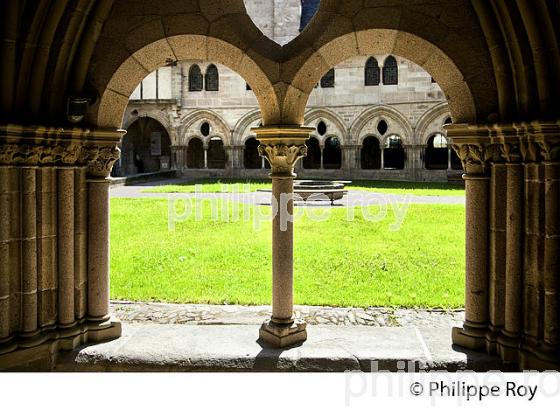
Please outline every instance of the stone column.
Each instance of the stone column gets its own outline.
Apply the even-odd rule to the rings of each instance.
[[[66,168],[57,170],[58,200],[58,233],[57,237],[58,243],[58,322],[60,327],[65,328],[75,325],[74,261],[74,184],[74,168]]]
[[[380,153],[381,151],[381,165],[380,169],[383,170],[385,169],[384,160],[384,148],[381,148]]]
[[[507,169],[505,164],[501,163],[492,163],[491,168],[490,193],[490,238],[489,236],[490,254],[489,287],[489,319],[490,323],[489,328],[491,332],[489,338],[490,344],[495,344],[504,326],[505,282],[506,232],[506,216],[504,212],[504,205],[506,202],[506,187]]]
[[[271,165],[272,190],[273,198],[272,258],[273,274],[272,317],[263,324],[260,330],[260,339],[276,347],[285,347],[306,341],[307,336],[305,323],[294,318],[293,309],[293,180],[296,176],[294,170],[296,162],[307,154],[307,148],[305,142],[314,128],[288,126],[286,127],[261,127],[254,130],[260,143],[259,150],[260,155],[266,158]]]
[[[550,351],[557,351],[560,347],[560,162],[545,162],[544,166],[545,172],[545,227],[544,250],[544,323],[543,336],[545,344],[545,348]]]
[[[511,362],[516,362],[518,358],[518,347],[522,329],[522,243],[523,209],[522,205],[524,178],[523,166],[518,163],[507,163],[506,226],[506,249],[505,282],[505,311],[503,336],[499,338],[502,359]]]
[[[453,343],[472,349],[478,350],[486,348],[486,335],[488,330],[489,308],[488,294],[489,284],[488,264],[489,234],[488,224],[489,220],[489,178],[486,174],[488,160],[491,154],[491,146],[486,146],[487,141],[468,135],[468,131],[473,132],[473,130],[458,129],[457,132],[465,132],[468,136],[456,135],[453,139],[454,147],[458,153],[467,172],[463,177],[466,188],[466,274],[465,305],[465,321],[462,328],[453,328]],[[474,132],[479,132],[475,127]]]
[[[22,328],[23,332],[22,336],[27,338],[32,337],[38,334],[37,323],[38,316],[37,291],[37,245],[36,235],[37,213],[36,204],[37,200],[36,195],[36,167],[22,168],[22,215],[21,219],[22,227],[22,242],[21,246],[22,258],[22,282],[21,288],[22,296]]]
[[[208,169],[208,147],[206,146],[205,145],[203,149],[204,153],[204,169]]]
[[[109,209],[109,183],[108,179],[113,163],[119,158],[120,152],[116,146],[103,146],[90,148],[91,159],[88,163],[88,263],[88,327],[90,331],[89,338],[95,340],[99,337],[106,339],[110,337],[109,333],[119,336],[121,332],[120,323],[111,321],[109,311]]]
[[[323,170],[324,168],[324,149],[325,149],[324,147],[320,147],[321,156],[320,159],[320,169]]]

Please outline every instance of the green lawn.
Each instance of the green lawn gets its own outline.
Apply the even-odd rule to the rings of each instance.
[[[328,221],[316,222],[304,217],[295,223],[295,304],[346,306],[461,307],[464,302],[464,207],[457,205],[411,205],[400,231],[391,231],[388,227],[394,223],[393,211],[389,210],[386,219],[380,222],[364,221],[361,209],[356,209],[354,222],[347,221],[345,208],[328,208],[332,214]],[[168,202],[162,199],[127,199],[113,198],[111,202],[111,297],[115,299],[196,303],[271,304],[271,230],[269,222],[264,222],[258,230],[250,220],[234,222],[212,221],[209,202],[203,201],[203,222],[188,220],[177,225],[174,231],[168,231]],[[270,208],[246,206],[246,212],[270,213]],[[369,212],[379,211],[375,206]]]
[[[457,184],[433,182],[409,182],[387,181],[352,181],[354,182],[346,187],[349,189],[362,190],[382,193],[399,194],[406,194],[422,196],[465,196],[464,186]],[[177,185],[165,185],[146,189],[141,192],[150,193],[194,193],[196,185],[201,185],[201,192],[208,193],[231,192],[253,192],[259,189],[270,189],[271,185],[268,180],[229,180],[203,179],[203,180]]]

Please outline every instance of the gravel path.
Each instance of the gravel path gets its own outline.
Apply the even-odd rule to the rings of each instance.
[[[211,305],[152,303],[111,301],[111,308],[116,317],[126,322],[147,322],[161,324],[188,324],[195,325],[230,324],[253,324],[258,325],[271,316],[270,306]],[[295,306],[296,317],[303,319],[311,325],[332,325],[347,326],[358,325],[378,327],[445,327],[460,326],[464,319],[464,311],[462,310],[369,308],[343,308],[300,306]]]
[[[271,201],[271,194],[266,192],[236,193],[186,193],[176,194],[146,193],[141,191],[157,185],[165,185],[181,182],[177,180],[166,180],[155,183],[126,186],[113,186],[110,191],[111,197],[120,198],[192,198],[196,196],[199,199],[226,199],[237,202],[258,205],[270,205]],[[465,198],[462,196],[422,196],[410,195],[388,194],[357,190],[352,190],[350,185],[348,188],[348,195],[343,199],[335,202],[334,207],[352,207],[376,205],[386,205],[400,203],[423,204],[465,204]],[[331,207],[329,201],[314,201],[305,203],[298,202],[296,206],[321,207]]]

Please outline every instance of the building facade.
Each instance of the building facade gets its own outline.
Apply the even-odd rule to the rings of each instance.
[[[351,58],[328,71],[310,95],[305,116],[305,125],[316,129],[308,142],[308,156],[298,167],[297,174],[303,178],[332,178],[437,181],[456,179],[461,175],[462,165],[447,140],[443,126],[452,121],[444,93],[430,75],[418,65],[394,55],[372,55]],[[226,66],[209,61],[190,60],[176,62],[150,73],[132,94],[125,114],[123,127],[128,131],[122,143],[122,158],[113,171],[113,176],[125,176],[174,168],[184,177],[223,176],[241,178],[267,176],[263,171],[268,165],[257,153],[258,144],[253,129],[262,123],[258,102],[249,85],[251,78],[245,79]],[[300,1],[246,0],[245,4],[261,31],[280,44],[285,44],[297,36],[313,16],[319,2],[312,0]]]

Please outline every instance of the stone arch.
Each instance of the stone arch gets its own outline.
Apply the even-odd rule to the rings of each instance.
[[[271,123],[278,122],[279,104],[271,82],[267,75],[255,60],[263,56],[251,57],[238,46],[217,38],[204,35],[188,34],[183,34],[157,40],[138,48],[134,53],[125,52],[126,56],[120,60],[120,65],[106,75],[109,76],[101,87],[102,91],[99,103],[91,107],[88,116],[89,121],[99,127],[108,128],[119,128],[130,96],[140,81],[152,71],[173,61],[188,60],[212,61],[230,68],[246,80],[254,92],[262,112],[264,121]]]
[[[147,112],[141,111],[137,116],[127,115],[125,116],[122,127],[125,130],[129,128],[134,122],[141,118],[145,118],[146,117],[151,118],[159,122],[165,129],[168,133],[171,140],[171,145],[176,145],[179,140],[177,130],[173,125],[171,121],[168,116],[164,114],[160,111],[151,111]]]
[[[257,109],[249,112],[239,119],[234,127],[233,136],[233,144],[238,145],[244,145],[247,140],[248,139],[256,135],[247,132],[250,127],[260,120],[262,121],[262,116],[260,110]]]
[[[392,107],[386,106],[376,106],[364,110],[354,121],[350,129],[350,137],[358,145],[362,145],[365,138],[369,136],[376,136],[382,144],[387,135],[392,134],[398,134],[402,139],[404,144],[410,144],[414,135],[413,130],[409,122],[400,111]],[[389,127],[388,131],[382,136],[380,136],[377,127],[377,122],[373,123],[374,118],[380,118],[386,121]]]
[[[327,122],[327,125],[332,124],[338,132],[338,134],[329,129],[326,134],[321,136],[316,132],[312,133],[311,136],[316,137],[322,146],[328,137],[336,137],[340,139],[341,143],[348,143],[348,135],[347,128],[341,118],[334,112],[325,108],[314,108],[306,113],[304,119],[304,124],[311,127],[317,125],[314,123],[322,120]]]
[[[416,135],[422,144],[426,145],[429,138],[436,132],[440,132],[445,135],[444,122],[449,115],[449,108],[448,104],[444,102],[437,105],[424,113],[419,119],[415,128]],[[440,121],[436,123],[437,119],[442,119]]]
[[[189,139],[194,136],[200,137],[205,143],[214,137],[220,137],[225,145],[231,145],[231,132],[229,126],[220,115],[211,110],[201,109],[194,112],[182,119],[179,134],[183,141],[188,142]],[[203,121],[209,122],[211,127],[211,131],[209,135],[205,137],[201,135],[198,126]],[[196,130],[192,128],[197,126]]]
[[[317,42],[314,53],[302,62],[292,62],[294,73],[292,83],[284,98],[284,103],[292,102],[289,107],[284,106],[284,116],[290,116],[294,122],[301,123],[308,98],[315,85],[328,70],[348,59],[356,56],[387,55],[399,56],[415,63],[430,73],[446,94],[453,117],[459,122],[473,122],[480,116],[485,117],[490,106],[494,111],[497,107],[497,101],[488,101],[495,99],[495,86],[491,73],[487,73],[485,86],[476,83],[482,78],[466,80],[474,67],[459,65],[458,58],[452,58],[439,47],[429,40],[429,33],[422,33],[426,37],[408,32],[403,28],[394,29],[374,28],[346,33]],[[344,27],[349,27],[346,20],[339,23]],[[489,92],[493,93],[491,98],[487,97]],[[424,15],[421,20],[427,20]]]

